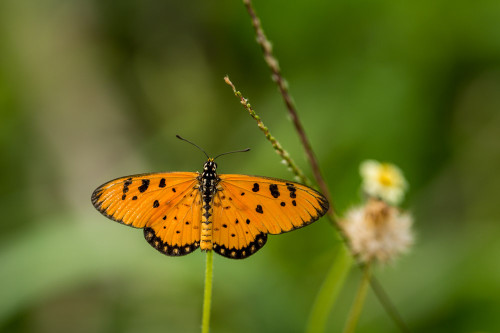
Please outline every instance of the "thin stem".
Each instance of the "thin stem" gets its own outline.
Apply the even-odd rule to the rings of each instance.
[[[316,181],[322,192],[326,197],[330,204],[330,211],[333,215],[335,210],[334,210],[329,189],[321,173],[318,162],[308,138],[298,116],[294,103],[288,91],[287,85],[281,73],[277,59],[274,57],[271,43],[267,38],[262,28],[260,20],[256,14],[252,4],[251,0],[242,0],[249,14],[255,31],[257,43],[260,45],[264,55],[264,58],[272,73],[272,78],[276,83],[278,87],[291,118],[305,151],[309,161]]]
[[[349,314],[347,322],[343,332],[346,333],[353,333],[356,327],[364,304],[366,297],[367,290],[370,283],[371,273],[371,266],[368,262],[364,267],[362,280],[361,281],[356,295],[355,300]]]
[[[370,281],[372,289],[383,306],[401,332],[408,333],[410,332],[410,330],[405,323],[401,316],[397,310],[397,308],[393,305],[388,296],[380,284],[376,277],[372,275]]]
[[[206,266],[205,281],[204,294],[203,307],[202,322],[202,326],[201,333],[208,333],[210,326],[210,315],[211,303],[212,289],[213,267],[213,251],[209,250],[206,253]]]
[[[290,169],[299,179],[303,183],[311,187],[311,181],[306,177],[302,171],[297,165],[291,158],[289,154],[281,145],[275,137],[271,135],[268,128],[264,124],[259,116],[255,112],[250,104],[247,99],[242,96],[241,92],[237,91],[234,85],[230,80],[228,76],[225,76],[224,79],[227,84],[230,85],[235,95],[239,98],[241,103],[248,112],[257,123],[258,126],[265,135],[268,141],[270,142],[277,153],[282,159],[283,161]]]
[[[309,333],[320,333],[324,332],[329,313],[334,304],[343,285],[352,262],[352,256],[350,256],[347,247],[343,244],[339,244],[339,247],[332,265],[317,295],[310,314],[306,332]]]

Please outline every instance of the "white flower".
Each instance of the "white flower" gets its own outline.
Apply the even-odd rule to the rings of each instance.
[[[362,189],[370,196],[379,198],[391,204],[397,205],[402,201],[408,185],[400,169],[395,165],[387,163],[383,163],[373,160],[365,160],[360,166],[360,173],[362,177]]]
[[[347,212],[346,217],[340,221],[340,225],[343,230],[353,252],[362,262],[369,262],[375,259],[382,262],[386,262],[392,260],[400,254],[407,251],[413,242],[413,236],[411,231],[411,227],[413,222],[411,215],[407,213],[402,213],[396,208],[382,201],[371,198],[366,205],[353,208]]]

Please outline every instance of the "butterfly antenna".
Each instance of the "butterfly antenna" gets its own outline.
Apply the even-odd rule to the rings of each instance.
[[[242,152],[246,152],[250,151],[250,148],[246,148],[246,149],[234,151],[227,152],[217,155],[214,159],[214,160],[221,156],[234,153]]]
[[[200,147],[194,143],[178,135],[176,135],[177,138],[181,140],[185,141],[193,145],[203,152],[206,156],[208,160],[209,158],[209,157],[207,153]]]

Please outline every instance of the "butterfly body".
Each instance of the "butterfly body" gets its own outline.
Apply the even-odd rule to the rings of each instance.
[[[198,179],[200,185],[199,189],[202,199],[202,209],[201,232],[201,242],[200,246],[201,250],[212,250],[212,222],[213,210],[214,196],[217,190],[217,185],[220,180],[217,175],[216,170],[217,166],[213,159],[209,159],[204,165],[204,171]]]
[[[202,173],[188,172],[173,172],[142,174],[118,178],[102,185],[95,190],[92,196],[92,203],[104,216],[121,223],[137,228],[144,228],[144,238],[157,250],[169,256],[180,256],[188,254],[199,248],[206,251],[212,250],[220,255],[234,259],[241,259],[252,255],[265,245],[268,234],[278,234],[306,226],[320,218],[328,209],[328,203],[322,194],[304,185],[276,178],[231,174],[216,174],[217,164],[210,157],[205,164]]]

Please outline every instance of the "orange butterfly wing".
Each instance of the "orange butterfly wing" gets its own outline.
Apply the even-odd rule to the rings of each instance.
[[[136,175],[118,178],[102,185],[95,190],[92,196],[92,204],[105,216],[123,224],[138,228],[144,228],[144,235],[147,241],[160,252],[173,256],[186,255],[199,247],[200,237],[201,211],[201,200],[198,188],[198,173],[186,172],[174,172],[170,173],[156,173]]]
[[[213,235],[213,250],[221,255],[231,258],[243,259],[251,255],[263,247],[267,239],[267,234],[279,234],[303,227],[317,220],[327,212],[329,205],[325,197],[318,192],[304,185],[284,180],[274,178],[240,175],[227,174],[220,176],[219,189],[214,198]]]

